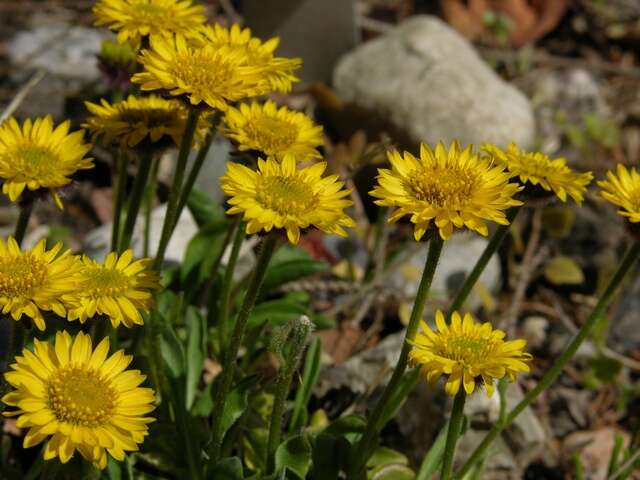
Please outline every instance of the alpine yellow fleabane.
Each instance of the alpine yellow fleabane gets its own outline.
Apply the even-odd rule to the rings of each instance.
[[[144,70],[132,76],[132,82],[140,84],[142,90],[165,90],[172,95],[177,96],[184,95],[192,105],[198,105],[203,102],[213,108],[226,111],[228,102],[235,102],[245,98],[266,93],[264,85],[263,67],[248,65],[246,54],[240,49],[216,45],[210,42],[189,43],[185,37],[178,35],[173,37],[151,38],[150,49],[143,50],[139,58]]]
[[[24,314],[31,318],[39,330],[45,330],[45,320],[42,312],[52,311],[57,315],[64,318],[66,314],[66,306],[62,299],[65,295],[71,295],[77,288],[79,266],[76,259],[71,255],[69,249],[61,253],[63,243],[58,243],[50,250],[46,250],[46,242],[42,239],[31,251],[22,251],[12,236],[6,241],[0,239],[0,306],[4,315],[9,314],[16,321],[21,319]]]
[[[33,120],[27,119],[22,126],[12,117],[0,126],[0,177],[3,181],[3,191],[13,203],[20,198],[25,188],[32,190],[48,189],[58,207],[62,209],[62,203],[56,190],[72,182],[69,177],[79,170],[93,168],[92,158],[84,158],[92,146],[83,142],[84,131],[69,132],[70,122],[66,121],[55,128],[51,116]]]
[[[29,429],[22,444],[26,449],[45,441],[44,460],[50,460],[56,457],[63,463],[67,463],[76,451],[101,470],[107,465],[107,451],[115,460],[123,461],[126,451],[137,451],[148,432],[148,426],[154,419],[146,415],[154,409],[155,396],[152,389],[139,387],[146,377],[137,370],[126,370],[132,359],[121,350],[107,358],[110,346],[108,337],[103,339],[93,351],[90,336],[81,332],[74,339],[66,332],[58,332],[53,343],[34,340],[34,350],[23,349],[21,356],[17,356],[5,378],[14,389],[2,398],[3,403],[16,409],[4,412],[4,416],[17,416],[16,426]]]
[[[640,222],[640,175],[637,169],[633,167],[628,170],[625,166],[618,164],[615,173],[611,171],[607,172],[607,180],[599,181],[598,186],[602,189],[600,195],[608,201],[616,206],[620,207],[619,214],[628,218],[629,222],[634,223]]]
[[[483,144],[482,149],[506,167],[512,178],[516,176],[523,185],[529,183],[534,186],[539,186],[546,191],[555,194],[561,201],[565,202],[568,194],[578,204],[582,203],[584,194],[593,177],[591,172],[579,173],[572,171],[563,158],[551,159],[546,155],[540,152],[527,152],[520,149],[512,142],[505,151],[492,144]]]
[[[237,143],[239,151],[258,150],[269,156],[281,157],[287,154],[291,154],[298,160],[321,157],[317,147],[323,144],[322,127],[314,125],[313,121],[303,113],[292,111],[284,106],[278,108],[274,102],[268,101],[264,103],[241,104],[238,108],[230,107],[226,113],[224,126],[222,133]]]
[[[100,0],[93,6],[93,12],[98,26],[106,26],[117,33],[117,38],[120,43],[128,41],[136,48],[140,46],[142,38],[147,37],[166,36],[177,33],[187,36],[199,36],[198,29],[206,22],[203,6],[188,0]]]
[[[351,192],[344,188],[337,175],[322,177],[327,163],[321,162],[305,168],[298,168],[294,157],[286,154],[281,162],[271,157],[265,159],[258,159],[258,170],[254,171],[242,165],[228,162],[227,171],[221,179],[221,186],[224,193],[230,196],[228,214],[243,214],[247,225],[246,232],[251,234],[261,231],[270,232],[273,228],[286,230],[289,241],[293,244],[299,242],[300,230],[313,226],[325,232],[346,236],[343,227],[353,227],[353,221],[343,210],[353,203],[345,198]]]
[[[249,28],[242,29],[239,25],[235,24],[228,28],[217,25],[204,27],[202,31],[206,41],[218,48],[227,47],[240,51],[246,58],[247,65],[260,68],[262,72],[262,94],[271,91],[289,92],[293,84],[299,81],[298,77],[293,73],[301,66],[301,59],[295,58],[276,57],[274,53],[279,44],[279,38],[275,37],[263,42],[259,38],[253,37]]]
[[[148,312],[154,304],[152,293],[159,288],[159,278],[158,273],[148,270],[152,260],[147,258],[133,261],[133,250],[127,250],[119,256],[116,252],[109,253],[102,265],[86,256],[83,257],[78,292],[69,300],[68,319],[72,321],[77,319],[82,323],[97,314],[108,316],[114,328],[121,323],[126,327],[143,324],[143,320],[140,310]]]
[[[504,341],[505,332],[493,329],[490,323],[477,324],[469,313],[465,314],[463,320],[458,312],[453,312],[450,325],[446,324],[442,311],[437,311],[435,319],[438,331],[433,331],[425,322],[421,322],[421,330],[414,339],[409,356],[411,364],[420,364],[420,374],[428,382],[435,383],[443,374],[446,378],[445,390],[448,395],[455,396],[462,385],[467,394],[472,394],[477,384],[483,384],[489,397],[494,393],[494,380],[505,377],[514,382],[517,373],[530,371],[527,363],[533,358],[523,350],[526,344],[525,340]]]
[[[177,100],[165,99],[156,95],[137,97],[131,95],[125,100],[112,104],[102,98],[100,105],[85,101],[86,108],[94,115],[89,117],[83,126],[93,134],[94,139],[98,136],[102,135],[106,144],[117,141],[122,148],[132,148],[138,146],[143,148],[150,147],[150,142],[159,147],[169,146],[170,142],[179,145],[187,123],[188,109],[183,103]],[[201,138],[209,125],[205,116],[200,115],[196,138]]]
[[[486,236],[489,232],[485,220],[507,225],[505,210],[522,203],[513,197],[521,188],[509,183],[509,176],[502,167],[496,167],[473,151],[471,145],[463,150],[457,142],[453,142],[448,150],[441,142],[433,149],[422,143],[419,159],[407,152],[402,155],[397,151],[388,152],[388,156],[392,169],[378,169],[378,184],[369,194],[378,199],[376,205],[398,208],[390,216],[389,221],[394,222],[406,215],[410,215],[410,221],[415,224],[414,237],[419,241],[434,220],[441,237],[446,240],[452,235],[454,228],[468,228]]]

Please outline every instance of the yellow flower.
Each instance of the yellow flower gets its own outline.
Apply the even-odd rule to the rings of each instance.
[[[531,355],[523,351],[527,341],[522,339],[507,341],[503,340],[505,333],[500,330],[493,330],[490,323],[479,324],[475,322],[470,313],[465,314],[463,320],[457,311],[452,314],[451,325],[447,325],[442,311],[437,311],[435,319],[438,331],[433,331],[425,322],[421,322],[421,331],[411,343],[413,347],[408,357],[413,364],[420,364],[420,374],[427,382],[434,383],[444,374],[446,378],[445,390],[448,395],[455,396],[462,385],[467,394],[473,393],[477,383],[483,383],[488,395],[492,396],[494,389],[494,379],[500,379],[506,376],[510,381],[514,381],[518,372],[529,372],[529,367],[526,362],[531,360]]]
[[[59,188],[71,182],[70,176],[78,170],[93,168],[92,158],[84,158],[85,154],[91,149],[91,145],[83,143],[83,130],[69,134],[70,121],[66,121],[54,129],[52,118],[48,116],[34,120],[27,119],[21,127],[13,117],[0,126],[0,178],[4,180],[3,191],[13,203],[18,200],[25,188],[32,190],[49,189],[57,206],[62,209],[62,203],[55,189]]]
[[[30,251],[22,251],[12,236],[6,242],[0,239],[0,305],[3,314],[10,314],[15,321],[20,320],[23,314],[30,317],[39,330],[45,330],[45,322],[42,311],[52,311],[60,317],[66,317],[66,308],[61,298],[74,292],[77,287],[79,265],[68,249],[59,255],[62,248],[62,243],[58,243],[50,250],[46,250],[46,243],[43,239]]]
[[[207,21],[203,14],[204,9],[202,5],[193,4],[191,0],[100,0],[93,6],[93,12],[96,18],[95,24],[99,26],[106,26],[117,33],[118,42],[123,43],[129,40],[136,49],[140,46],[142,37],[168,36],[176,32],[189,37],[198,36],[198,29]]]
[[[103,265],[85,256],[82,259],[82,267],[80,273],[79,287],[77,293],[69,299],[68,320],[78,320],[82,323],[97,314],[108,316],[114,328],[122,323],[127,327],[144,324],[139,310],[147,312],[154,305],[152,292],[159,288],[159,277],[156,273],[147,269],[151,263],[151,259],[144,259],[133,261],[133,250],[127,250],[120,256],[115,252],[108,253]]]
[[[618,163],[616,173],[607,171],[607,180],[599,181],[598,186],[602,189],[600,193],[602,197],[616,206],[620,207],[619,214],[628,218],[631,223],[636,223],[640,222],[640,175],[635,167],[629,170],[624,166]]]
[[[5,416],[18,416],[16,426],[29,429],[22,444],[26,449],[47,440],[43,459],[50,460],[56,457],[63,463],[67,463],[76,451],[98,468],[104,469],[107,463],[107,452],[117,460],[122,461],[126,451],[137,451],[148,432],[148,426],[154,419],[145,415],[153,410],[155,397],[152,389],[138,387],[147,378],[137,370],[126,370],[132,359],[121,350],[107,358],[109,351],[109,338],[104,338],[93,351],[90,336],[81,332],[74,339],[66,332],[57,332],[54,344],[34,339],[34,352],[24,348],[21,356],[17,356],[11,370],[4,375],[8,383],[15,389],[3,397],[2,402],[16,410],[3,412]]]
[[[202,31],[205,39],[218,48],[229,47],[243,53],[249,66],[259,67],[262,71],[263,86],[261,94],[267,93],[273,90],[285,93],[290,92],[293,83],[300,81],[294,73],[301,65],[301,58],[291,58],[275,57],[274,53],[279,44],[279,38],[275,37],[263,42],[259,38],[252,37],[250,28],[242,28],[235,23],[230,29],[217,25],[204,27]]]
[[[112,105],[103,98],[100,105],[85,101],[86,108],[94,115],[89,117],[83,127],[93,133],[94,138],[100,135],[104,135],[104,142],[108,144],[116,139],[122,148],[133,148],[144,142],[141,147],[145,148],[150,146],[146,143],[159,143],[159,146],[168,146],[169,138],[178,146],[184,132],[188,115],[188,109],[183,103],[177,100],[168,100],[155,95],[136,97],[132,95],[126,99]],[[201,138],[208,127],[207,117],[200,115],[196,137]]]
[[[534,186],[538,185],[548,192],[553,192],[561,201],[565,202],[568,195],[580,205],[583,200],[583,195],[593,177],[591,172],[577,173],[569,169],[564,158],[551,159],[545,154],[538,152],[527,152],[521,150],[512,142],[505,151],[492,144],[483,144],[482,149],[506,167],[511,177],[517,177],[523,185],[529,182]]]
[[[378,184],[369,194],[378,199],[374,202],[379,206],[397,207],[388,220],[393,223],[406,215],[410,215],[410,221],[415,224],[414,239],[420,240],[433,219],[442,238],[446,240],[452,235],[454,227],[459,228],[466,227],[486,236],[488,232],[485,220],[507,225],[505,210],[522,203],[512,198],[521,188],[508,182],[509,176],[502,167],[495,167],[487,160],[474,153],[471,146],[462,150],[457,142],[453,142],[448,150],[441,142],[433,150],[425,144],[421,144],[420,159],[407,152],[402,155],[397,151],[387,153],[392,169],[379,169]]]
[[[280,157],[286,154],[291,154],[298,160],[322,157],[315,148],[323,144],[322,127],[314,125],[311,119],[301,112],[294,112],[284,106],[278,109],[275,103],[270,100],[263,104],[241,104],[238,109],[230,107],[225,116],[225,127],[221,132],[238,143],[239,150],[258,150],[268,155]]]
[[[337,175],[321,177],[326,168],[326,162],[318,163],[306,168],[297,168],[294,156],[286,155],[281,162],[271,157],[258,160],[258,170],[254,171],[242,165],[228,162],[227,171],[221,179],[222,191],[231,197],[227,202],[232,206],[226,213],[231,214],[243,213],[247,226],[246,230],[249,235],[262,230],[268,232],[273,228],[286,230],[289,241],[294,244],[299,241],[300,230],[313,226],[325,232],[347,236],[342,227],[353,227],[353,220],[342,211],[353,203],[345,198],[351,192],[343,188],[343,183],[338,181]]]
[[[143,91],[163,89],[175,96],[185,95],[193,106],[203,102],[212,107],[223,111],[227,110],[227,102],[235,102],[251,96],[267,93],[264,88],[263,67],[248,66],[246,54],[241,50],[226,46],[220,47],[210,42],[193,44],[180,34],[170,38],[153,37],[150,48],[142,51],[139,60],[145,70],[132,76],[132,82],[140,84]]]

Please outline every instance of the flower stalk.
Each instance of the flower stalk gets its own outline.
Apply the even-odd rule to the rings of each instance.
[[[117,160],[116,185],[114,203],[114,214],[112,227],[111,246],[111,251],[117,250],[120,233],[121,213],[123,208],[126,186],[128,157],[124,151],[120,150],[118,156]]]
[[[24,200],[20,202],[20,207],[19,216],[15,228],[14,234],[14,238],[20,247],[24,238],[31,215],[33,208],[33,200],[29,199],[30,200]]]
[[[224,359],[224,349],[228,337],[229,327],[229,321],[230,299],[234,273],[237,261],[242,244],[245,237],[245,233],[242,223],[236,226],[234,238],[229,258],[226,265],[225,272],[221,289],[219,305],[219,316],[218,320],[221,352],[221,355]]]
[[[399,359],[389,382],[369,418],[363,436],[357,445],[355,456],[352,462],[351,474],[349,478],[357,478],[362,472],[371,453],[372,446],[381,427],[379,423],[386,406],[395,393],[401,383],[403,375],[407,367],[411,344],[408,342],[413,340],[417,333],[420,321],[423,316],[424,308],[428,294],[442,250],[444,242],[439,235],[434,235],[430,242],[429,250],[424,270],[416,296]]]
[[[455,452],[457,441],[461,433],[464,416],[463,412],[466,398],[466,392],[461,389],[455,396],[448,428],[441,473],[441,480],[450,480],[451,476]]]
[[[636,240],[632,247],[628,250],[616,272],[609,282],[607,286],[586,322],[566,347],[561,355],[533,389],[529,391],[519,403],[504,417],[503,421],[496,423],[477,447],[466,462],[456,474],[456,478],[463,478],[484,455],[486,450],[501,432],[513,422],[519,414],[556,380],[566,365],[573,357],[583,342],[590,333],[624,279],[640,256],[640,240]]]
[[[118,248],[118,252],[121,253],[128,249],[130,245],[141,204],[143,199],[153,160],[153,152],[145,152],[140,161],[138,172],[133,185],[126,218]]]

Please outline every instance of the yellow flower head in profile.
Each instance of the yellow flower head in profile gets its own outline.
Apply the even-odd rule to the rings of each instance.
[[[568,194],[576,203],[581,204],[586,188],[593,178],[591,172],[577,173],[569,169],[564,158],[551,159],[546,155],[540,152],[527,152],[521,150],[512,142],[505,151],[492,144],[483,144],[482,149],[500,163],[506,167],[511,177],[517,177],[523,185],[529,183],[534,186],[539,186],[546,191],[555,194],[561,201],[565,202]]]
[[[137,370],[126,370],[133,358],[120,350],[109,357],[109,337],[103,339],[93,351],[90,336],[81,332],[74,339],[66,332],[58,332],[53,343],[34,340],[34,352],[24,348],[21,356],[17,356],[5,378],[14,389],[1,399],[5,404],[16,409],[4,412],[4,416],[17,416],[16,426],[29,429],[22,443],[25,449],[45,441],[44,460],[50,460],[56,457],[63,463],[67,463],[77,450],[86,459],[100,469],[105,469],[107,462],[107,451],[115,460],[123,461],[126,451],[136,451],[148,433],[148,426],[154,419],[145,415],[153,410],[155,397],[152,389],[138,387],[147,378]]]
[[[148,270],[152,259],[144,259],[133,261],[133,250],[127,250],[120,256],[115,252],[108,253],[103,264],[98,263],[86,256],[82,258],[78,291],[69,301],[68,320],[78,320],[83,323],[97,314],[108,316],[114,328],[121,323],[128,327],[144,324],[140,310],[147,312],[154,305],[152,292],[160,287],[158,273]]]
[[[22,251],[12,236],[6,241],[0,239],[0,306],[3,314],[10,314],[15,321],[20,320],[24,314],[31,318],[39,330],[45,330],[45,321],[42,312],[51,311],[61,317],[66,317],[66,306],[60,299],[65,295],[71,294],[77,288],[78,274],[79,267],[76,259],[71,255],[69,249],[61,254],[62,243],[58,243],[50,250],[46,250],[46,242],[42,239],[31,251]]]
[[[253,37],[249,28],[242,29],[239,25],[235,24],[228,29],[217,24],[213,26],[207,26],[202,29],[203,37],[211,44],[218,48],[227,47],[241,52],[245,57],[247,65],[260,68],[262,72],[262,95],[274,90],[286,93],[290,91],[293,84],[300,80],[294,73],[301,65],[301,59],[293,58],[275,57],[274,53],[279,44],[279,38],[275,37],[263,42],[259,38]]]
[[[241,104],[238,108],[230,107],[226,113],[224,126],[222,133],[237,143],[239,150],[258,150],[269,156],[281,157],[290,154],[299,160],[322,157],[316,148],[323,144],[322,126],[315,126],[311,119],[301,112],[294,112],[284,106],[278,109],[275,103],[270,100],[263,104],[254,103],[250,104]]]
[[[178,146],[187,124],[188,110],[183,103],[177,100],[170,100],[154,95],[139,97],[131,95],[125,100],[112,104],[103,99],[100,105],[85,101],[86,108],[94,115],[89,117],[83,127],[92,132],[94,138],[102,135],[106,144],[116,141],[120,144],[121,148],[148,147],[153,143],[161,147],[168,146],[171,141]],[[206,117],[200,116],[196,137],[201,138],[207,128],[207,122]]]
[[[628,170],[625,166],[618,164],[615,173],[611,171],[607,172],[607,180],[599,181],[598,186],[602,189],[600,195],[608,201],[616,206],[620,207],[619,214],[628,218],[630,223],[636,223],[640,222],[640,175],[635,167]]]
[[[147,37],[166,36],[177,33],[187,36],[198,36],[198,29],[207,21],[203,14],[204,10],[203,5],[195,4],[190,0],[100,0],[92,7],[97,26],[106,26],[117,33],[118,42],[122,43],[129,41],[136,49],[140,46],[142,38]]]
[[[83,143],[83,131],[69,133],[70,122],[66,121],[54,129],[52,118],[49,116],[33,120],[27,119],[21,127],[13,117],[0,126],[0,177],[3,181],[3,191],[13,203],[18,200],[25,189],[33,190],[49,189],[57,206],[62,209],[62,203],[56,190],[72,182],[69,177],[79,170],[93,168],[92,158],[83,158],[91,148],[91,145]]]
[[[410,363],[420,365],[420,374],[428,382],[435,383],[443,374],[446,378],[445,390],[448,395],[456,395],[462,385],[467,394],[472,394],[477,384],[483,384],[489,397],[494,393],[494,379],[500,379],[506,376],[510,381],[514,381],[517,373],[530,371],[527,363],[532,357],[522,349],[526,346],[526,340],[503,341],[505,333],[500,330],[493,330],[490,323],[477,324],[469,313],[465,314],[463,320],[457,311],[452,314],[451,325],[447,325],[442,311],[437,311],[435,320],[438,331],[433,331],[425,322],[421,322],[421,331],[411,343],[413,347],[409,355]]]
[[[139,84],[144,91],[162,89],[175,96],[185,96],[192,105],[198,105],[203,102],[212,108],[226,112],[228,102],[235,102],[248,97],[266,93],[264,86],[263,68],[248,65],[245,53],[241,50],[231,48],[227,46],[219,47],[210,42],[190,43],[181,34],[170,38],[152,38],[150,49],[143,50],[139,58],[144,70],[132,76],[131,81]]]
[[[227,171],[221,179],[221,185],[223,192],[231,197],[227,202],[232,206],[226,213],[231,214],[242,213],[247,224],[246,233],[251,234],[261,231],[270,232],[273,228],[286,230],[289,241],[294,245],[299,241],[300,230],[312,226],[328,233],[346,236],[343,227],[353,227],[353,221],[343,210],[353,203],[345,198],[351,192],[344,188],[337,175],[322,177],[326,167],[325,161],[305,168],[298,168],[294,156],[286,155],[281,162],[273,158],[259,159],[257,172],[242,165],[228,162]]]
[[[486,236],[489,232],[485,220],[507,225],[505,210],[522,203],[512,198],[521,188],[508,182],[509,176],[502,167],[497,167],[473,152],[471,145],[463,150],[457,142],[453,142],[448,150],[441,142],[433,149],[422,143],[419,159],[406,151],[403,156],[397,151],[389,152],[388,156],[392,169],[379,169],[378,184],[369,194],[377,199],[376,205],[398,208],[391,215],[389,221],[394,222],[408,214],[415,225],[414,237],[419,241],[433,220],[441,237],[446,240],[452,235],[454,228],[468,228]]]

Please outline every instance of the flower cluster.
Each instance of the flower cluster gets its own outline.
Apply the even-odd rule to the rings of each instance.
[[[60,317],[83,322],[97,315],[106,315],[115,327],[122,323],[128,327],[142,323],[140,311],[148,311],[153,305],[152,292],[159,287],[158,275],[148,269],[150,259],[133,261],[133,253],[130,249],[119,256],[115,253],[110,253],[102,264],[88,258],[75,256],[68,250],[63,251],[61,242],[47,251],[45,240],[40,241],[32,250],[23,251],[11,236],[7,242],[0,240],[0,305],[4,314],[9,314],[16,322],[24,316],[31,318],[38,330],[45,330],[45,314],[50,311]]]

